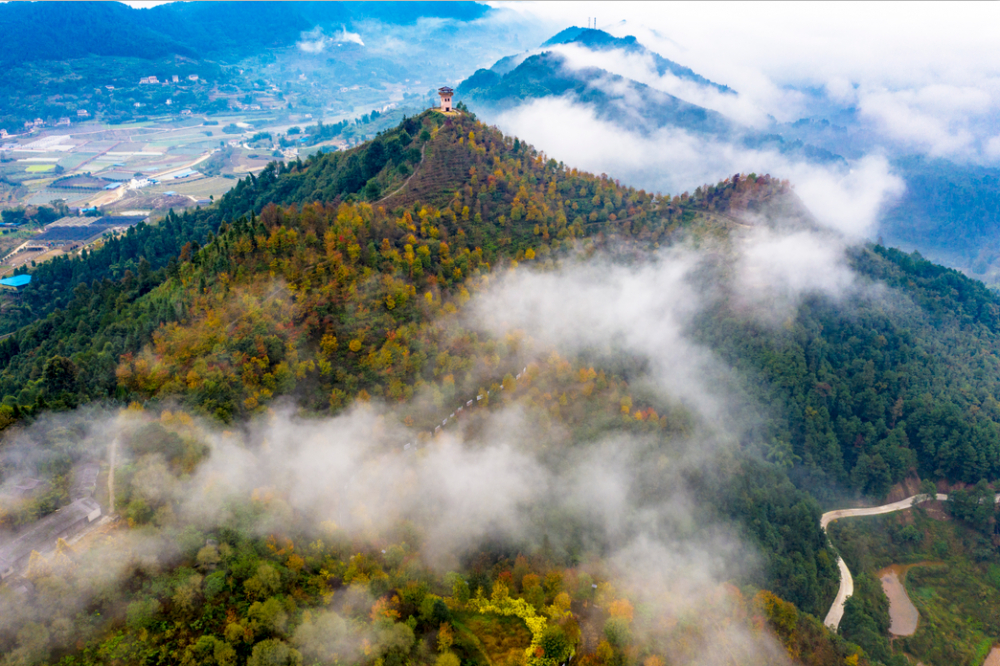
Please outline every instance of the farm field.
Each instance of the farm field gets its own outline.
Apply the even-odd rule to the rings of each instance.
[[[235,179],[219,176],[257,172],[273,159],[272,151],[245,145],[247,140],[258,132],[276,133],[313,122],[310,118],[293,115],[226,114],[212,117],[211,122],[203,117],[137,122],[113,126],[94,121],[63,127],[43,128],[28,135],[9,137],[0,147],[0,208],[14,208],[27,205],[47,205],[56,200],[77,208],[111,205],[118,210],[121,200],[138,199],[129,206],[177,205],[159,195],[172,190],[192,199],[204,199],[222,194],[235,184]],[[102,188],[63,188],[56,182],[72,176],[89,175],[107,182],[127,182],[133,179],[159,179],[185,169],[193,170],[187,178],[163,181],[156,189],[134,196],[108,197]],[[231,154],[223,167],[205,177],[197,171],[197,165],[225,147]],[[237,125],[237,133],[222,131]]]

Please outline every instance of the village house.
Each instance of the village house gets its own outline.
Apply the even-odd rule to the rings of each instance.
[[[57,128],[59,126],[68,126],[72,123],[68,117],[61,117],[56,124]]]
[[[157,76],[150,76],[146,77],[142,77],[140,80],[140,85],[147,84],[158,84],[159,82]]]
[[[172,78],[172,82],[175,83],[179,83],[179,76],[177,75],[173,75]]]
[[[77,110],[76,114],[78,118],[85,118],[90,116],[88,115],[90,115],[88,111],[83,109],[79,109],[81,110]]]
[[[187,77],[188,80],[193,82],[197,82],[199,78],[197,74],[192,74]]]

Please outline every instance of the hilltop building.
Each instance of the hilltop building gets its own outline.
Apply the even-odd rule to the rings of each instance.
[[[85,118],[90,116],[88,115],[90,115],[88,111],[83,109],[79,109],[81,110],[77,110],[76,114],[78,118]]]
[[[9,135],[6,129],[0,129],[0,138],[7,138],[10,136]]]
[[[159,81],[156,75],[152,76],[144,77],[140,78],[140,85],[147,84],[158,84]]]
[[[446,87],[439,88],[438,93],[441,98],[441,105],[440,109],[442,112],[447,113],[452,111],[452,100],[454,92],[452,88],[446,86]]]
[[[192,75],[188,75],[187,79],[190,81],[197,82],[199,78],[197,74],[190,74]]]
[[[179,82],[179,78],[178,75],[173,75],[172,77],[172,81],[173,83],[177,83]]]

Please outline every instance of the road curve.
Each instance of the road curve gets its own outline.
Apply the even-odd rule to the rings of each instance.
[[[910,508],[915,504],[930,500],[930,496],[926,494],[918,494],[896,502],[876,507],[834,510],[823,514],[821,518],[821,527],[825,532],[828,524],[838,519],[886,514]],[[825,626],[836,632],[844,612],[844,606],[847,600],[853,593],[854,588],[852,576],[845,562],[838,554],[837,563],[840,573],[840,584],[838,593],[824,621]],[[949,495],[938,493],[934,498],[940,501],[946,501]]]

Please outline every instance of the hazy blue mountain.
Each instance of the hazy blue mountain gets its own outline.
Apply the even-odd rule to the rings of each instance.
[[[892,161],[894,169],[906,181],[906,193],[886,211],[880,231],[886,243],[909,249],[915,249],[933,259],[960,269],[993,285],[1000,283],[1000,169],[971,165],[962,165],[943,159],[910,156]]]
[[[197,3],[178,2],[139,10],[116,2],[49,2],[43,3],[0,3],[0,31],[4,36],[4,47],[0,52],[0,64],[19,64],[41,60],[67,60],[91,55],[132,57],[152,59],[175,54],[193,58],[228,51],[239,55],[259,53],[263,49],[292,45],[307,31],[317,26],[346,27],[363,20],[374,20],[393,25],[408,25],[425,16],[466,21],[481,17],[491,10],[485,5],[473,2],[421,2],[405,3],[383,2],[247,2]]]

